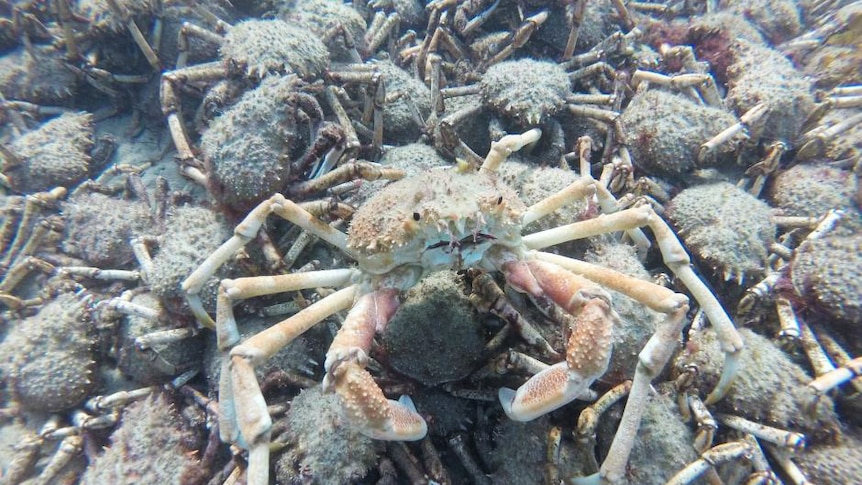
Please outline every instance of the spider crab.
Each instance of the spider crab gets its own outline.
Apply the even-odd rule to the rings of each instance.
[[[513,419],[527,421],[565,405],[583,393],[608,368],[615,315],[607,288],[619,291],[668,316],[641,352],[626,412],[600,475],[611,481],[622,479],[652,379],[660,373],[675,347],[689,307],[689,298],[669,289],[595,265],[537,250],[573,239],[649,226],[655,235],[665,262],[689,288],[724,339],[725,371],[711,398],[718,398],[728,390],[735,372],[735,357],[743,344],[724,310],[691,268],[689,257],[667,224],[647,204],[522,237],[521,228],[571,201],[588,196],[611,197],[604,187],[587,176],[529,208],[496,175],[496,170],[509,154],[539,140],[541,130],[535,128],[522,134],[506,136],[494,143],[479,172],[460,173],[456,170],[433,170],[392,183],[365,203],[354,215],[347,235],[336,230],[279,193],[258,205],[237,227],[233,236],[211,255],[182,283],[199,322],[215,330],[223,358],[219,394],[221,438],[249,450],[248,484],[267,485],[271,419],[253,369],[318,322],[339,311],[350,309],[326,356],[323,388],[339,394],[349,422],[367,436],[383,440],[417,440],[425,437],[427,426],[406,395],[397,401],[387,399],[366,368],[374,335],[383,329],[399,306],[399,294],[429,273],[446,268],[476,268],[502,272],[512,287],[527,294],[542,309],[558,305],[574,317],[564,362],[547,367],[516,390],[501,388],[498,395],[504,410]],[[355,268],[221,280],[215,322],[204,309],[197,293],[220,265],[253,238],[269,214],[275,214],[326,240],[358,262]],[[318,287],[342,288],[241,343],[232,307],[238,299]]]

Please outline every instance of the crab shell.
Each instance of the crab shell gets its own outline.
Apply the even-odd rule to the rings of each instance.
[[[486,251],[493,246],[519,247],[521,243],[522,216],[526,208],[514,190],[500,181],[496,175],[479,172],[463,173],[450,169],[436,169],[392,183],[365,203],[355,214],[348,232],[348,247],[356,252],[360,268],[367,273],[376,274],[386,273],[401,265],[421,266],[425,274],[445,268],[458,269],[473,266],[480,266]]]

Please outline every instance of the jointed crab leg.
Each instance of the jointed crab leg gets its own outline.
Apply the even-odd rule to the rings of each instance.
[[[22,248],[26,247],[28,242],[33,236],[31,229],[33,225],[33,220],[37,217],[41,208],[48,207],[54,207],[58,201],[66,196],[67,190],[62,187],[57,187],[49,191],[37,193],[26,196],[25,200],[24,209],[18,224],[18,229],[7,251],[0,261],[0,266],[10,266],[21,256]]]
[[[718,445],[702,453],[700,458],[687,466],[671,478],[666,485],[684,485],[692,483],[699,477],[709,470],[714,468],[726,462],[750,455],[752,452],[752,445],[746,441],[735,441]]]
[[[551,263],[535,260],[529,260],[525,262],[511,261],[501,264],[507,280],[512,287],[537,299],[550,299],[576,318],[566,349],[566,361],[551,366],[535,375],[516,391],[506,388],[499,389],[499,397],[504,410],[511,419],[519,421],[529,421],[567,404],[582,394],[599,377],[605,373],[610,360],[613,326],[618,318],[611,308],[610,295],[592,282]]]
[[[358,431],[374,439],[404,441],[412,441],[424,438],[427,432],[427,425],[415,409],[409,397],[403,396],[399,401],[387,400],[365,367],[375,333],[381,331],[395,313],[399,305],[397,289],[385,288],[361,296],[351,309],[328,351],[324,367],[327,372],[322,385],[325,390],[333,390],[339,395],[347,417]]]
[[[721,378],[715,388],[706,400],[708,404],[720,399],[729,389],[738,367],[738,356],[744,346],[730,319],[713,294],[692,270],[689,257],[667,224],[656,215],[650,206],[641,206],[562,227],[529,235],[522,239],[527,247],[537,249],[566,241],[591,236],[601,226],[601,232],[610,232],[648,225],[655,235],[665,263],[683,282],[699,303],[702,309],[712,323],[721,341],[726,357]],[[662,311],[668,314],[668,321],[660,327],[640,353],[632,388],[619,430],[616,435],[601,470],[601,476],[615,482],[624,476],[626,464],[648,395],[649,383],[661,372],[670,356],[680,334],[688,308],[687,299],[680,295],[673,299],[664,301],[672,306]],[[612,273],[605,273],[605,279],[610,281],[599,280],[602,284],[636,298],[645,298],[644,303],[651,307],[656,295],[644,294],[645,288],[639,284],[628,281],[634,278],[607,278]],[[569,259],[539,252],[535,257],[546,260],[564,261]],[[581,263],[568,260],[568,269]],[[640,289],[638,297],[630,293],[633,289]],[[582,273],[588,278],[593,279],[591,273]]]
[[[210,328],[215,328],[215,323],[203,307],[199,294],[204,285],[220,266],[230,259],[235,253],[255,236],[269,214],[274,213],[326,241],[350,256],[354,253],[347,248],[346,235],[328,225],[300,206],[280,194],[277,194],[257,205],[234,230],[234,235],[211,254],[182,284],[182,288],[186,292],[189,305],[200,323]]]
[[[496,141],[491,144],[491,148],[481,167],[481,171],[486,172],[495,172],[503,162],[507,159],[510,154],[519,150],[525,146],[536,142],[540,139],[542,132],[539,128],[535,128],[521,134],[513,134],[507,135]]]
[[[263,331],[235,347],[230,353],[229,363],[223,365],[220,386],[220,431],[223,441],[235,442],[249,449],[249,465],[247,479],[248,485],[265,485],[269,483],[269,446],[272,421],[267,411],[266,405],[254,372],[255,367],[269,358],[305,331],[334,313],[350,307],[353,303],[357,288],[353,285],[336,292],[309,306],[299,313]]]
[[[639,360],[631,390],[621,424],[601,469],[601,476],[615,482],[624,476],[626,465],[647,400],[651,382],[661,371],[669,359],[684,324],[688,306],[686,297],[656,285],[604,269],[593,274],[584,270],[583,276],[634,298],[644,298],[644,304],[660,310],[668,315],[666,323],[660,326],[639,355]],[[538,265],[542,260],[564,263],[559,266],[553,265],[560,271],[573,269],[571,265],[576,265],[582,262],[559,256],[538,252],[531,255],[536,259],[528,260],[531,272],[535,273],[539,281],[544,280],[558,286],[558,290],[564,288],[555,275],[540,275],[546,270]],[[596,266],[589,265],[582,267],[588,270]],[[553,300],[560,305],[559,297]]]
[[[240,340],[231,305],[238,299],[322,286],[342,286],[347,282],[352,274],[352,270],[333,270],[254,278],[242,278],[231,280],[223,280],[219,289],[216,328],[218,347],[220,351],[226,352]],[[220,432],[226,441],[236,442],[238,434],[230,374],[229,359],[225,358],[223,362],[220,380]],[[296,322],[298,317],[306,314],[307,309],[276,325],[287,325],[288,321]],[[303,323],[294,325],[306,325],[302,319]]]
[[[667,288],[655,284],[649,281],[631,277],[617,271],[580,260],[545,252],[535,252],[530,255],[538,260],[550,262],[576,274],[580,275],[602,286],[624,294],[657,312],[668,313],[676,310],[682,305],[687,304],[688,300],[685,296]]]
[[[555,211],[561,207],[573,201],[592,196],[595,192],[596,188],[593,181],[588,179],[579,179],[560,191],[548,197],[529,207],[523,216],[522,221],[523,225],[526,226],[535,221]]]
[[[160,88],[160,98],[163,113],[167,119],[169,130],[175,145],[181,165],[182,174],[200,184],[206,186],[206,176],[201,170],[203,165],[195,156],[181,116],[182,109],[179,94],[180,85],[184,83],[192,83],[204,81],[210,81],[223,78],[227,75],[226,67],[219,62],[213,62],[192,67],[187,67],[164,73],[162,77]]]
[[[684,325],[688,307],[687,303],[676,311],[668,314],[666,322],[658,327],[655,333],[640,352],[631,391],[628,398],[622,420],[607,455],[600,469],[600,476],[613,483],[621,482],[625,475],[628,459],[646,406],[651,382],[661,371],[670,357]]]
[[[237,300],[303,289],[322,287],[341,287],[349,282],[355,271],[350,269],[337,269],[269,276],[262,276],[222,280],[218,292],[216,316],[216,327],[219,349],[224,351],[229,349],[239,341],[239,334],[233,312],[233,305]]]
[[[812,388],[820,394],[824,393],[854,378],[862,375],[862,357],[858,357],[847,362],[841,367],[839,367],[834,370],[819,376],[807,385]]]
[[[605,233],[645,226],[649,226],[655,235],[665,263],[691,292],[716,330],[721,342],[726,358],[721,377],[716,387],[706,399],[706,404],[712,404],[721,398],[729,389],[737,370],[739,353],[743,347],[743,343],[731,320],[715,296],[691,268],[689,256],[670,228],[654,211],[650,206],[646,205],[583,221],[529,235],[522,238],[527,248],[538,249],[568,241]]]
[[[578,418],[577,428],[573,433],[578,445],[583,449],[584,456],[589,460],[589,464],[585,466],[585,470],[590,470],[590,476],[592,476],[600,469],[595,457],[596,437],[598,425],[603,414],[611,407],[629,394],[633,381],[627,380],[616,386],[597,399],[594,403],[582,410]]]
[[[804,448],[806,443],[806,438],[803,434],[776,428],[762,424],[753,422],[738,416],[719,414],[715,416],[722,424],[741,432],[753,435],[755,437],[783,447],[789,447],[798,451]]]
[[[222,438],[247,446],[250,451],[248,481],[249,485],[264,485],[268,483],[269,443],[272,422],[254,372],[255,367],[276,353],[312,326],[334,313],[352,306],[327,355],[324,388],[334,390],[341,399],[348,418],[360,431],[372,438],[403,441],[421,439],[427,433],[427,425],[416,412],[409,398],[403,397],[398,401],[387,400],[371,376],[364,368],[375,331],[382,329],[398,308],[398,289],[382,289],[363,295],[354,303],[358,289],[355,284],[339,291],[308,307],[301,312],[250,338],[230,351],[230,362],[223,370],[220,386],[220,420]],[[249,288],[250,295],[256,288]]]

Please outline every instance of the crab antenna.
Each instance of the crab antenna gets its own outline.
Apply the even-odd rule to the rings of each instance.
[[[504,136],[499,140],[492,143],[491,148],[482,165],[479,171],[487,173],[496,172],[499,167],[509,156],[513,152],[520,150],[525,146],[536,142],[540,139],[542,132],[540,128],[534,128],[521,134],[512,134]]]

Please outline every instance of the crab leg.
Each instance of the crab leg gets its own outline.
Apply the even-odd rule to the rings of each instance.
[[[626,380],[603,395],[591,405],[582,410],[578,418],[577,428],[573,434],[578,444],[583,448],[584,454],[590,460],[590,469],[597,472],[599,468],[598,464],[595,459],[596,435],[601,416],[612,406],[628,395],[631,389],[632,383],[630,380]]]
[[[398,290],[387,288],[368,293],[359,298],[347,316],[343,325],[337,334],[327,354],[324,366],[327,373],[322,384],[325,390],[334,390],[340,397],[346,414],[352,425],[364,435],[381,440],[412,441],[424,438],[427,432],[427,424],[417,413],[409,396],[402,396],[398,401],[388,400],[365,368],[375,332],[381,332],[399,307]]]
[[[49,191],[33,194],[26,196],[25,200],[24,209],[18,224],[18,228],[14,237],[11,242],[11,246],[0,261],[0,266],[8,266],[15,262],[20,256],[19,252],[25,247],[27,242],[32,236],[31,232],[33,221],[38,215],[39,211],[43,208],[51,208],[55,206],[59,200],[65,197],[67,193],[66,189],[62,187],[57,187]]]
[[[722,99],[718,92],[715,82],[711,75],[694,73],[669,76],[657,73],[646,71],[638,70],[632,75],[631,82],[632,86],[636,89],[641,82],[654,83],[674,89],[681,89],[693,87],[697,90],[705,104],[712,106],[721,106],[723,103]]]
[[[347,248],[346,235],[318,219],[314,215],[280,194],[275,195],[256,206],[234,230],[234,235],[211,254],[182,282],[182,288],[186,292],[189,305],[198,321],[209,328],[215,328],[215,323],[203,307],[199,294],[204,285],[220,266],[229,260],[234,254],[254,237],[270,213],[274,213],[335,246],[349,256],[354,253]]]
[[[692,483],[699,477],[709,470],[729,461],[745,457],[751,454],[752,450],[751,444],[746,441],[735,441],[718,445],[702,453],[700,458],[687,466],[681,470],[668,481],[666,485],[684,485]]]
[[[400,16],[396,13],[391,13],[380,22],[374,22],[365,35],[366,47],[366,52],[370,55],[374,54],[380,46],[392,33],[400,30],[398,27],[401,21]],[[377,20],[378,16],[376,14],[374,20]],[[382,14],[382,12],[377,12],[377,14]]]
[[[167,119],[169,130],[174,143],[181,166],[182,174],[201,185],[206,186],[206,176],[200,169],[204,166],[195,156],[181,116],[182,110],[180,99],[178,92],[181,84],[217,80],[227,76],[227,68],[217,61],[206,64],[183,68],[168,72],[162,74],[160,89],[160,101],[163,113]]]
[[[570,24],[570,31],[564,51],[560,61],[563,62],[570,60],[572,58],[577,42],[580,28],[583,22],[587,0],[575,0],[572,4],[567,4],[566,11],[566,16]]]
[[[856,377],[862,376],[862,357],[858,357],[845,363],[843,366],[819,376],[808,384],[809,387],[821,394],[851,380]]]
[[[549,17],[549,12],[545,10],[526,18],[522,24],[515,30],[508,42],[500,51],[495,53],[491,58],[481,63],[485,66],[493,65],[504,60],[513,54],[515,50],[524,46],[529,40],[533,34]]]
[[[262,276],[222,280],[218,291],[216,328],[219,350],[227,350],[238,342],[239,334],[233,312],[233,305],[237,300],[304,289],[322,287],[340,287],[349,282],[354,273],[352,269],[337,269],[269,276]]]
[[[126,25],[133,39],[153,69],[157,72],[161,71],[160,63],[157,55],[146,39],[134,20],[127,15],[127,11],[120,7],[117,0],[107,0],[107,2],[115,14],[119,16]]]
[[[529,207],[522,217],[522,224],[525,226],[555,211],[561,207],[567,204],[585,197],[591,197],[596,192],[595,182],[590,179],[586,179],[582,178],[574,182],[565,188]]]
[[[506,388],[499,389],[499,398],[506,414],[512,419],[518,421],[529,421],[567,404],[582,394],[599,377],[604,374],[610,361],[612,342],[612,330],[617,317],[611,308],[611,298],[608,293],[587,279],[574,274],[554,264],[536,260],[529,260],[525,262],[512,261],[502,264],[502,269],[509,284],[518,291],[526,293],[536,299],[550,299],[569,313],[575,316],[574,326],[566,346],[566,361],[551,366],[535,375],[516,391]]]
[[[715,388],[705,401],[709,405],[723,397],[729,389],[737,371],[739,354],[743,347],[743,343],[730,318],[713,293],[691,268],[689,256],[668,225],[654,211],[650,206],[645,205],[552,229],[528,235],[523,238],[525,246],[532,249],[538,249],[573,240],[611,232],[631,229],[644,226],[649,226],[656,238],[665,263],[684,284],[698,302],[719,336],[726,358],[721,378]],[[551,255],[544,255],[540,256],[547,261]]]
[[[655,235],[665,263],[683,282],[698,302],[716,330],[725,353],[725,363],[720,380],[705,402],[709,405],[721,398],[729,389],[738,367],[738,360],[743,344],[730,319],[716,298],[691,268],[689,257],[667,224],[657,216],[650,206],[641,206],[562,227],[529,235],[523,239],[527,248],[540,248],[596,234],[649,226]],[[568,269],[580,272],[585,276],[652,306],[660,302],[668,316],[667,322],[659,328],[640,353],[632,388],[620,426],[600,472],[601,476],[615,482],[622,478],[642,415],[651,382],[663,369],[674,348],[685,321],[684,317],[688,309],[687,300],[682,294],[666,299],[657,285],[653,285],[653,294],[643,285],[634,283],[622,275],[614,277],[608,270],[589,273],[590,267],[572,259],[545,253],[536,253],[536,259],[555,262]]]
[[[265,330],[233,348],[222,370],[219,395],[220,403],[219,423],[222,440],[236,443],[249,449],[249,465],[247,479],[248,485],[267,485],[269,481],[270,432],[272,421],[254,371],[255,367],[269,358],[311,327],[333,314],[351,306],[357,290],[356,286],[349,286],[309,306],[299,313]]]
[[[510,154],[519,150],[527,145],[537,142],[541,136],[542,132],[539,128],[534,128],[521,134],[510,134],[503,137],[499,140],[492,143],[491,148],[481,167],[481,172],[496,172],[501,164],[507,159]]]
[[[290,189],[289,195],[299,198],[304,198],[314,193],[350,180],[360,178],[364,180],[371,181],[382,179],[393,180],[398,180],[404,177],[404,172],[399,169],[380,166],[371,162],[351,161],[338,167],[331,171],[311,180],[299,183]]]
[[[219,351],[226,352],[239,341],[239,333],[237,329],[232,307],[235,300],[259,296],[322,286],[340,286],[346,283],[352,274],[352,270],[330,270],[265,277],[247,278],[238,278],[234,280],[223,280],[219,288],[215,327]],[[224,441],[235,442],[238,435],[236,427],[236,413],[233,403],[232,385],[230,375],[229,359],[224,357],[219,385],[219,397],[221,404],[220,420],[219,424]],[[294,321],[317,304],[317,303],[276,325],[287,325],[287,321]]]
[[[765,103],[759,103],[750,109],[740,117],[739,122],[726,129],[711,139],[702,144],[698,153],[698,162],[704,162],[710,154],[714,152],[717,147],[728,142],[737,135],[742,134],[747,137],[752,127],[759,123],[768,112],[770,107]]]

